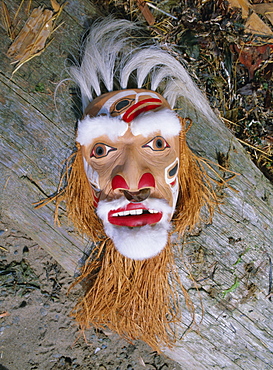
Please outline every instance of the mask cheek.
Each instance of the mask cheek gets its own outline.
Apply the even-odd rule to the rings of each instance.
[[[169,188],[170,188],[172,196],[172,205],[171,203],[172,209],[172,216],[175,210],[176,204],[178,198],[179,186],[178,180],[179,160],[177,157],[170,165],[165,168],[165,181]]]
[[[84,169],[88,180],[95,192],[100,192],[101,190],[99,182],[99,175],[97,171],[87,162],[85,158],[83,158],[84,165]]]
[[[86,175],[90,185],[91,185],[91,190],[93,194],[94,201],[93,204],[95,208],[97,208],[99,200],[99,196],[98,196],[101,191],[99,181],[99,176],[98,172],[91,167],[88,163],[85,158],[83,158],[84,168]]]

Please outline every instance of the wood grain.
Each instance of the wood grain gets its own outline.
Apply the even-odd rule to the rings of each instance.
[[[241,173],[229,183],[237,190],[225,189],[222,203],[211,224],[195,231],[196,235],[189,237],[188,242],[179,244],[177,250],[177,262],[183,283],[188,289],[195,304],[197,325],[179,340],[177,346],[165,353],[181,364],[181,368],[192,370],[213,369],[273,369],[273,349],[272,324],[273,304],[269,296],[270,257],[273,258],[272,244],[273,236],[272,220],[273,186],[254,165],[242,147],[220,121],[208,122],[194,112],[188,112],[195,123],[188,134],[188,141],[192,149],[201,156],[216,162],[220,155],[227,157],[230,170]],[[43,54],[25,65],[12,77],[13,68],[5,54],[11,42],[1,27],[0,32],[1,54],[0,64],[1,156],[0,166],[1,212],[54,257],[71,275],[75,273],[91,242],[76,233],[63,214],[61,228],[54,225],[53,217],[54,207],[50,205],[36,210],[32,203],[55,192],[58,183],[63,160],[72,152],[74,145],[74,130],[77,114],[73,108],[75,97],[71,92],[71,84],[66,80],[59,88],[55,100],[54,93],[58,82],[67,77],[65,70],[66,61],[72,53],[77,55],[77,48],[88,20],[99,13],[89,1],[69,1],[62,14],[63,26],[56,31],[53,41]],[[191,320],[185,311],[184,320],[177,332],[181,337]],[[10,5],[15,7],[20,1],[15,1]],[[190,276],[194,277],[196,284],[192,282]]]

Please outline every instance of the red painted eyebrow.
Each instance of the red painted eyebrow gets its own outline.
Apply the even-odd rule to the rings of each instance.
[[[141,113],[147,111],[152,110],[159,107],[163,104],[161,100],[156,98],[148,98],[150,99],[145,99],[131,106],[124,114],[122,119],[127,123],[129,123],[134,119]]]

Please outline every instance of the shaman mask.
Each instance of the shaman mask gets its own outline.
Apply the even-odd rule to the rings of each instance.
[[[81,146],[85,172],[94,196],[97,215],[102,220],[105,232],[113,241],[116,248],[123,255],[132,259],[141,260],[153,257],[161,251],[167,243],[170,224],[176,205],[179,187],[177,176],[179,168],[179,134],[181,130],[180,120],[164,98],[158,93],[142,89],[127,89],[106,93],[93,100],[86,108],[83,117],[78,126],[77,141]]]
[[[209,222],[215,203],[215,198],[202,167],[202,163],[186,144],[186,135],[190,121],[187,117],[190,111],[197,112],[207,120],[214,120],[214,114],[202,94],[178,60],[160,47],[148,45],[134,46],[135,38],[127,35],[137,30],[135,23],[124,20],[115,20],[110,17],[93,24],[87,38],[81,63],[70,68],[71,75],[81,91],[83,117],[78,123],[76,140],[78,149],[69,158],[60,192],[55,196],[57,211],[61,201],[65,200],[67,214],[78,230],[92,240],[92,250],[79,278],[86,286],[85,294],[75,307],[73,314],[83,330],[91,324],[98,328],[110,328],[129,340],[142,339],[158,352],[162,346],[171,346],[176,341],[173,335],[173,325],[181,321],[177,287],[182,287],[187,307],[192,310],[186,290],[182,286],[175,267],[172,233],[181,238],[199,222],[201,209],[206,206]],[[174,111],[175,107],[179,108],[183,118],[179,117]]]

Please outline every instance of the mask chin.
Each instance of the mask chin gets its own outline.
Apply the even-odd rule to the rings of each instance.
[[[123,226],[117,226],[109,223],[107,215],[110,210],[118,208],[119,206],[123,206],[129,203],[128,201],[124,202],[124,200],[116,200],[111,202],[104,201],[100,201],[98,205],[97,212],[98,216],[102,219],[106,235],[111,238],[116,248],[123,256],[136,260],[142,260],[151,258],[159,254],[167,244],[169,231],[171,227],[170,221],[170,214],[172,214],[172,209],[165,200],[159,199],[149,199],[142,202],[147,208],[155,209],[163,213],[162,219],[157,224],[131,228]]]
[[[151,258],[159,254],[163,250],[167,243],[168,239],[168,232],[170,228],[170,224],[167,222],[161,223],[154,225],[144,225],[146,226],[132,228],[115,226],[109,223],[104,226],[106,234],[112,239],[116,248],[122,255],[131,259],[138,260],[142,260]]]

